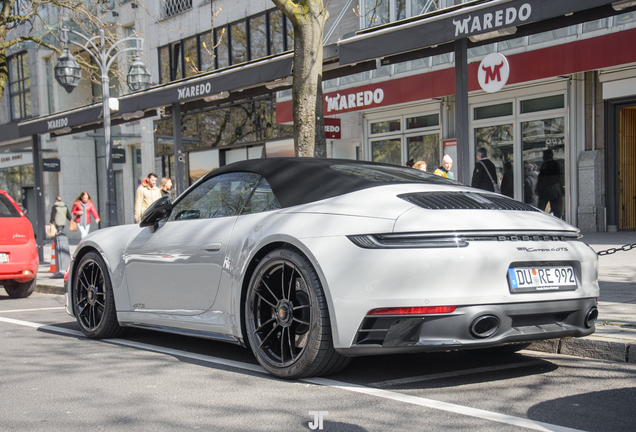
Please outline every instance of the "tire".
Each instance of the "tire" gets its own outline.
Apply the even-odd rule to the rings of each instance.
[[[277,377],[287,379],[296,379],[313,376],[322,376],[336,373],[345,368],[350,359],[334,351],[327,301],[315,270],[307,258],[292,248],[281,248],[268,253],[260,262],[253,273],[247,292],[245,306],[245,325],[248,342],[258,361],[269,373]]]
[[[10,298],[24,298],[28,297],[33,293],[36,286],[37,281],[37,277],[31,281],[20,283],[15,282],[4,285],[5,290]]]
[[[95,252],[89,252],[81,258],[74,280],[72,299],[75,316],[82,332],[88,337],[95,339],[118,337],[123,333],[124,329],[117,321],[113,291],[108,269],[100,255]]]
[[[472,350],[469,352],[473,352],[479,355],[488,356],[501,356],[510,355],[515,353],[528,347],[532,343],[528,342],[523,343],[514,343],[492,347],[493,348],[488,348]]]

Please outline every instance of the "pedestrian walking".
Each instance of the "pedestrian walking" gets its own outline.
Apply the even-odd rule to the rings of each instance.
[[[63,233],[67,220],[72,220],[71,215],[68,207],[62,200],[60,196],[57,196],[55,202],[52,207],[51,211],[50,220],[50,224],[54,225],[58,233]]]
[[[137,189],[135,199],[134,218],[135,222],[138,222],[145,211],[152,203],[162,197],[161,190],[156,186],[157,176],[155,173],[149,173],[147,177],[142,180],[141,184]]]
[[[536,192],[538,196],[538,209],[545,211],[547,204],[550,204],[551,213],[557,218],[561,218],[562,214],[561,209],[561,200],[563,193],[561,182],[561,167],[559,163],[553,159],[554,155],[551,149],[543,150],[543,163],[540,169],[536,188]]]
[[[88,192],[84,191],[83,190],[74,202],[71,213],[74,218],[74,222],[77,222],[77,227],[80,232],[80,238],[82,239],[89,233],[91,220],[91,214],[94,218],[96,223],[100,222],[99,216],[92,200]]]
[[[163,177],[161,180],[160,185],[159,187],[161,191],[162,197],[172,197],[171,191],[172,187],[172,180],[168,177]]]
[[[474,168],[471,184],[472,187],[493,192],[495,192],[499,187],[497,180],[497,175],[496,168],[493,162],[488,157],[486,147],[481,147],[477,149],[477,162]]]
[[[444,155],[441,166],[436,169],[433,174],[451,179],[453,179],[451,172],[450,174],[450,170],[452,167],[452,162],[453,164],[452,158],[448,155]]]
[[[424,171],[425,173],[427,169],[427,165],[425,161],[419,160],[413,164],[412,168]]]

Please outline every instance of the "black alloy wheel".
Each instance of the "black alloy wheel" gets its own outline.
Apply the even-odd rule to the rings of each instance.
[[[124,330],[117,321],[114,299],[111,282],[106,265],[101,257],[96,252],[91,252],[82,257],[75,274],[73,288],[73,305],[78,324],[85,335],[91,338],[107,338],[119,336]]]
[[[349,359],[337,353],[333,347],[327,303],[316,272],[307,259],[295,250],[290,248],[282,248],[271,252],[263,258],[253,273],[248,292],[245,311],[247,339],[260,364],[275,376],[291,379],[335,373],[347,365]]]

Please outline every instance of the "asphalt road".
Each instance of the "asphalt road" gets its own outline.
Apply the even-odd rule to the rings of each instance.
[[[63,308],[64,296],[35,293],[29,299],[13,300],[0,291],[0,431],[169,431],[192,430],[215,431],[297,431],[319,429],[318,413],[322,412],[322,431],[499,431],[538,430],[629,431],[636,425],[636,364],[608,362],[526,351],[502,359],[463,353],[403,355],[356,358],[343,373],[323,379],[284,381],[267,376],[245,348],[205,340],[133,329],[120,340],[98,341],[86,339]]]

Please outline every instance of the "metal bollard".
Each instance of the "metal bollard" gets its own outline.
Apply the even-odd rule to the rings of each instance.
[[[63,278],[67,268],[70,264],[70,252],[68,239],[66,235],[58,232],[55,237],[55,241],[56,247],[55,252],[56,272],[50,278],[56,279]]]

